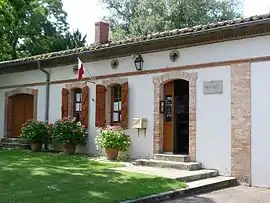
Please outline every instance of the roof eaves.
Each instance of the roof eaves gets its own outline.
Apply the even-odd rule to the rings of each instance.
[[[146,43],[148,42],[162,40],[166,38],[183,37],[195,35],[198,35],[205,32],[213,32],[218,30],[231,29],[236,27],[247,26],[245,25],[260,23],[264,21],[270,21],[270,13],[267,14],[245,18],[240,18],[232,20],[228,20],[220,22],[203,25],[198,25],[191,27],[166,31],[150,34],[146,36],[141,36],[118,41],[114,42],[110,42],[105,44],[92,44],[87,47],[81,47],[62,51],[49,53],[23,58],[8,61],[4,61],[0,62],[0,67],[12,65],[25,64],[37,61],[44,61],[66,56],[72,56],[91,52],[100,51],[105,50],[103,49],[118,48],[116,47],[122,48],[125,46],[135,45],[139,43]]]

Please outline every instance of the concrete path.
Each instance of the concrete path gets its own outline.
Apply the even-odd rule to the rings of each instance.
[[[165,203],[270,203],[270,189],[256,188],[237,186],[239,187],[235,187],[217,191],[205,194],[199,195],[194,195],[189,197],[183,198],[177,200],[173,200],[162,202]]]
[[[198,175],[203,175],[209,173],[216,172],[216,170],[202,170],[188,171],[175,169],[167,168],[160,168],[144,166],[140,166],[128,165],[124,167],[113,168],[113,170],[123,171],[141,173],[151,175],[159,176],[171,179],[179,179],[187,177],[190,177]]]

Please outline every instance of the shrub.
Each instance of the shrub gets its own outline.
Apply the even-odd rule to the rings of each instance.
[[[22,127],[22,132],[20,136],[22,138],[30,142],[35,143],[43,143],[49,139],[48,131],[48,127],[47,123],[43,122],[44,121],[28,120]]]
[[[68,118],[64,118],[61,120],[56,121],[54,125],[50,127],[50,132],[52,135],[53,140],[61,142],[63,144],[69,144],[76,145],[84,143],[86,138],[87,132],[86,128],[80,122],[76,122],[75,119],[76,118],[66,117]]]
[[[104,148],[113,148],[123,152],[127,151],[130,145],[131,145],[130,136],[126,134],[125,133],[122,128],[118,127],[109,126],[106,128],[100,128],[99,130],[99,134],[96,138],[96,142],[99,147]]]

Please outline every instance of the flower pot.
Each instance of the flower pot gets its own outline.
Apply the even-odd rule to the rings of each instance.
[[[117,158],[118,156],[118,152],[120,152],[116,149],[112,148],[106,148],[105,150],[106,156],[108,160],[113,160]]]
[[[34,152],[40,152],[42,147],[42,143],[36,142],[32,142],[31,145],[31,150]]]
[[[74,154],[76,149],[76,145],[65,143],[63,146],[64,153],[67,154]]]

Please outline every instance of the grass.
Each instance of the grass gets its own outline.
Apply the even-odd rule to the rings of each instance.
[[[105,203],[118,202],[122,200],[133,199],[157,193],[185,187],[185,183],[164,178],[135,173],[119,172],[109,169],[120,165],[116,164],[104,163],[91,160],[83,156],[70,156],[55,154],[39,153],[35,153],[27,151],[11,150],[0,150],[0,202],[7,203],[67,203],[71,202],[82,203],[88,202],[99,203]]]

